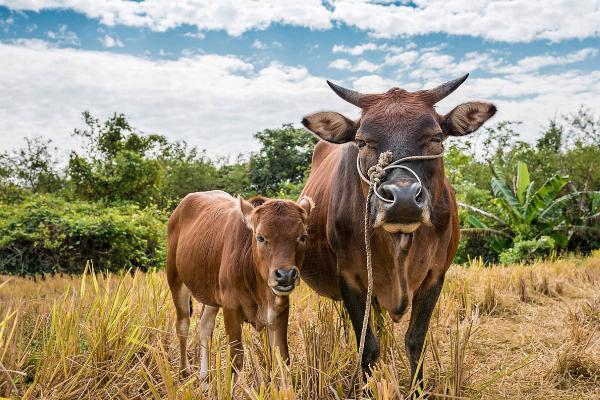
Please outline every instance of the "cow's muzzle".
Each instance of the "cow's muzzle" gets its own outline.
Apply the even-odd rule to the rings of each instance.
[[[374,216],[373,227],[375,228],[380,227],[391,233],[409,233],[413,232],[420,227],[422,223],[429,224],[429,204],[427,190],[422,186],[420,182],[412,181],[400,181],[398,182],[384,182],[379,188],[380,195],[389,201],[384,201],[377,197],[373,196],[372,201],[372,215]]]

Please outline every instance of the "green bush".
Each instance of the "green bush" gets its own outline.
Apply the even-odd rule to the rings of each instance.
[[[548,236],[542,236],[535,240],[524,240],[515,242],[512,247],[502,252],[499,256],[500,263],[507,265],[518,263],[527,263],[535,261],[537,259],[547,258],[556,248],[556,244],[554,239]]]
[[[100,203],[77,201],[68,201],[52,195],[39,195],[26,198],[21,204],[8,204],[0,203],[0,273],[17,274],[56,273],[54,272],[75,273],[82,272],[87,260],[92,260],[96,269],[114,271],[135,267],[143,270],[164,265],[165,255],[165,227],[166,215],[154,208],[141,209],[135,205],[129,204],[114,206],[106,206]]]

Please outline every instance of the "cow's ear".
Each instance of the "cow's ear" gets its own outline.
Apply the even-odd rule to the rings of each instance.
[[[324,140],[333,143],[340,144],[349,142],[354,140],[358,125],[357,123],[337,112],[317,112],[303,118],[302,123],[306,128]]]
[[[251,218],[254,208],[252,204],[238,196],[239,210],[241,214],[243,220],[249,229],[253,229]]]
[[[315,205],[313,201],[310,197],[304,196],[297,203],[305,212],[306,217],[308,217],[312,211],[314,209]]]
[[[477,130],[485,122],[495,114],[497,109],[494,104],[481,102],[467,102],[456,107],[443,117],[442,127],[444,134],[452,136],[461,136],[469,134]]]

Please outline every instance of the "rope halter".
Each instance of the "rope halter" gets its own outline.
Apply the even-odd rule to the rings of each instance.
[[[422,182],[418,174],[414,170],[407,166],[398,164],[409,161],[422,160],[428,160],[442,158],[444,154],[444,150],[442,146],[442,152],[436,155],[424,155],[408,156],[392,162],[392,153],[388,151],[380,154],[379,161],[367,171],[367,177],[363,174],[358,155],[356,159],[357,170],[359,175],[364,182],[373,187],[373,193],[381,200],[388,203],[393,203],[393,201],[385,198],[379,194],[377,188],[386,172],[393,169],[403,169],[411,173],[415,177],[419,184],[419,188],[416,196],[420,195],[422,188]]]

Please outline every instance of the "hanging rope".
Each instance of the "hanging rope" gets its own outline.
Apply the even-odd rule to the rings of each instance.
[[[364,223],[364,239],[366,255],[367,281],[367,290],[364,315],[359,345],[357,365],[352,378],[351,390],[355,391],[357,378],[360,372],[370,314],[371,308],[373,284],[371,244],[370,205],[373,193],[380,199],[388,203],[394,202],[383,197],[378,193],[377,188],[387,171],[396,168],[404,169],[411,173],[421,185],[421,180],[417,173],[412,169],[406,166],[398,164],[408,161],[437,159],[443,157],[444,152],[442,147],[442,152],[436,155],[418,156],[408,156],[392,162],[393,158],[392,152],[388,151],[380,154],[377,164],[373,165],[367,172],[367,176],[364,175],[361,169],[359,157],[357,155],[357,170],[362,180],[369,184],[369,188],[365,204]],[[361,375],[361,384],[362,382],[362,373]]]
[[[370,239],[371,235],[370,224],[370,206],[371,198],[381,180],[386,173],[385,169],[392,161],[392,153],[388,151],[380,154],[378,163],[370,168],[367,173],[369,180],[369,189],[365,205],[364,228],[364,238],[366,254],[367,280],[368,280],[367,289],[365,311],[359,344],[357,365],[353,376],[351,388],[354,390],[357,377],[360,372],[366,337],[366,333],[369,321],[371,307],[373,283]],[[361,375],[361,384],[362,382],[362,373]]]

